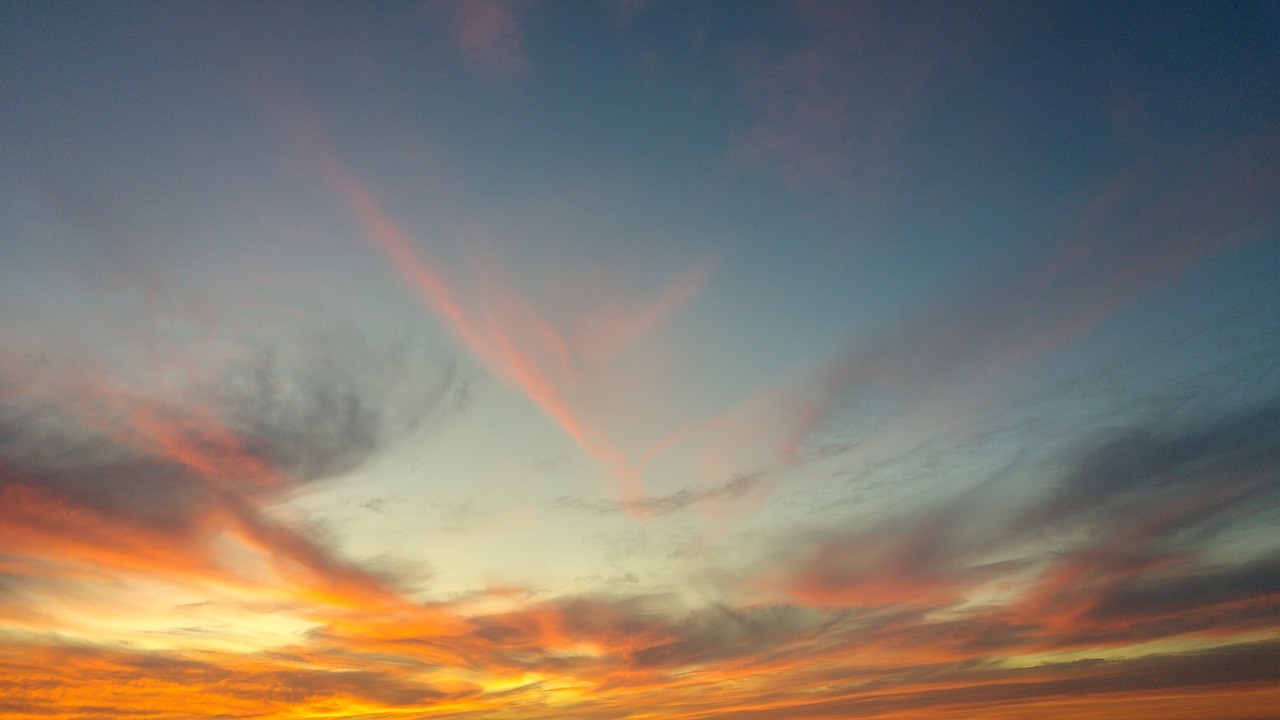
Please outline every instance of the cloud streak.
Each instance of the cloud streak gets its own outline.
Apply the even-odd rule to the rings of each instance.
[[[907,607],[920,619],[912,634],[948,624],[925,620],[930,614],[959,613],[967,634],[927,641],[936,651],[970,657],[991,650],[1034,652],[1115,646],[1211,632],[1223,637],[1269,627],[1280,607],[1273,546],[1251,554],[1222,556],[1208,550],[1230,542],[1231,532],[1251,515],[1278,502],[1277,414],[1274,400],[1253,409],[1176,429],[1135,426],[1079,452],[1071,466],[1048,491],[1030,502],[1009,500],[1008,479],[994,480],[932,508],[831,535],[817,544],[805,541],[782,575],[794,598],[810,605],[860,608],[865,612]],[[995,605],[968,605],[971,598],[991,598]],[[925,640],[907,635],[903,641],[918,644]]]
[[[599,515],[622,513],[635,517],[653,517],[673,514],[695,505],[717,501],[730,501],[759,489],[763,482],[763,476],[757,473],[736,476],[718,486],[700,490],[685,488],[670,494],[629,499],[620,501],[598,500],[567,496],[558,498],[550,504],[553,508],[571,510],[583,510]]]
[[[592,371],[616,358],[680,308],[693,300],[709,269],[704,261],[677,278],[652,301],[629,309],[616,302],[607,302],[568,333],[560,330],[535,304],[521,294],[495,258],[473,245],[468,252],[474,296],[464,300],[463,295],[445,280],[440,270],[424,259],[413,238],[395,222],[369,190],[335,165],[329,173],[330,182],[360,219],[368,240],[379,250],[407,288],[463,342],[467,349],[504,383],[522,392],[588,455],[610,471],[619,484],[622,497],[633,497],[642,491],[642,465],[629,457],[584,407],[584,385]]]
[[[852,347],[833,361],[792,406],[790,434],[780,441],[785,456],[797,459],[807,438],[828,418],[837,403],[862,389],[879,388],[898,398],[906,417],[903,427],[922,422],[943,397],[990,394],[991,387],[1069,344],[1143,295],[1189,271],[1212,255],[1262,239],[1280,220],[1274,208],[1280,207],[1280,143],[1268,134],[1230,147],[1202,148],[1194,152],[1200,171],[1194,174],[1172,173],[1164,162],[1150,162],[1131,170],[1100,190],[1056,248],[1052,258],[1028,272],[997,278],[982,291],[937,305],[886,338]],[[943,416],[925,424],[955,422]]]

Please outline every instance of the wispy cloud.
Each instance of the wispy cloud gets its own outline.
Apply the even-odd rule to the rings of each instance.
[[[369,241],[379,250],[401,279],[489,370],[506,384],[522,392],[589,455],[607,468],[620,483],[623,496],[639,494],[642,484],[641,465],[623,452],[599,421],[591,418],[582,398],[586,377],[653,330],[661,321],[694,298],[708,271],[705,262],[696,265],[662,291],[655,300],[630,309],[607,299],[570,333],[562,330],[521,292],[492,253],[486,253],[480,240],[467,245],[472,294],[465,296],[444,278],[442,271],[425,259],[413,238],[391,218],[371,192],[340,168],[332,168],[330,181],[361,220]]]
[[[521,6],[515,2],[499,0],[458,0],[452,3],[454,15],[457,47],[467,61],[480,68],[505,74],[518,74],[529,70],[529,62],[523,50],[523,34],[518,13]]]
[[[733,465],[750,458],[754,469],[801,465],[851,453],[869,462],[895,457],[940,432],[961,432],[975,410],[1001,403],[1010,378],[1031,375],[1039,366],[1136,301],[1187,274],[1212,257],[1261,240],[1280,223],[1280,144],[1269,134],[1233,143],[1216,143],[1187,148],[1177,167],[1192,158],[1196,173],[1177,172],[1168,159],[1141,161],[1105,183],[1078,211],[1075,221],[1050,243],[1051,251],[1033,261],[1008,259],[1010,268],[931,301],[883,336],[849,340],[815,372],[799,374],[759,390],[716,417],[670,435],[654,447],[661,451],[697,441],[704,476],[721,477],[743,471]],[[867,430],[856,426],[870,405],[884,417]]]
[[[755,115],[731,152],[733,158],[774,171],[791,190],[868,198],[883,197],[901,173],[899,153],[904,128],[936,82],[962,69],[976,34],[967,8],[955,3],[930,3],[919,7],[907,25],[889,3],[837,3],[797,2],[789,4],[795,41],[784,48],[746,47],[740,51],[739,67],[743,96]]]
[[[788,560],[782,576],[770,575],[770,581],[789,583],[794,597],[807,603],[862,608],[910,607],[927,614],[954,607],[970,628],[987,628],[987,640],[1000,638],[1025,652],[1116,646],[1214,630],[1221,636],[1247,633],[1274,613],[1279,595],[1274,548],[1224,555],[1210,550],[1233,541],[1230,529],[1248,525],[1248,518],[1277,502],[1279,417],[1273,400],[1247,412],[1208,419],[1181,428],[1137,425],[1077,451],[1071,467],[1040,495],[1009,492],[1010,479],[1003,477],[935,506],[835,533],[815,544],[808,538],[800,541],[799,560]],[[964,654],[989,651],[979,637],[960,639],[952,650]],[[972,598],[986,598],[984,606],[966,606]]]
[[[623,513],[637,517],[650,517],[666,515],[678,512],[695,505],[716,501],[730,501],[760,488],[763,480],[762,473],[735,476],[721,485],[705,489],[686,488],[670,494],[664,495],[634,498],[619,501],[591,499],[567,496],[555,499],[550,505],[556,509],[582,510],[601,515],[615,513]]]
[[[399,374],[380,374],[378,354],[352,340],[327,340],[286,372],[270,353],[249,352],[227,369],[218,383],[189,386],[184,396],[160,399],[92,382],[69,383],[78,395],[32,395],[10,386],[0,396],[0,489],[6,500],[0,519],[7,539],[0,550],[6,560],[24,568],[24,575],[77,578],[85,573],[162,578],[167,582],[220,583],[249,589],[265,580],[228,562],[226,538],[260,554],[277,580],[334,598],[390,598],[388,580],[342,558],[300,525],[285,521],[269,508],[313,480],[350,472],[384,446],[433,414],[455,412],[459,380],[449,367],[431,382],[418,378],[394,388]]]
[[[404,710],[467,717],[617,717],[658,708],[675,717],[885,717],[934,716],[1071,717],[1075,695],[1089,694],[1089,709],[1124,713],[1175,696],[1180,707],[1207,712],[1229,686],[1244,717],[1261,716],[1276,698],[1275,642],[1256,634],[1274,626],[1280,592],[1275,551],[1212,559],[1206,551],[1243,517],[1276,504],[1280,415],[1274,400],[1245,411],[1171,425],[1157,420],[1098,435],[1091,443],[1073,445],[1053,484],[1037,495],[1007,493],[1015,472],[936,506],[819,538],[803,533],[770,576],[792,596],[689,607],[672,594],[584,595],[537,600],[525,589],[507,588],[445,602],[411,602],[389,589],[384,599],[320,595],[301,584],[295,594],[316,626],[291,644],[252,654],[90,648],[35,639],[0,650],[6,711],[18,717],[59,716],[67,691],[124,718],[143,702],[161,714],[192,702],[271,718],[302,707],[360,718]],[[341,568],[289,548],[295,536],[270,544],[271,551],[339,580]],[[706,499],[679,492],[645,507],[657,513]],[[141,673],[152,679],[145,699],[127,679]],[[710,494],[735,492],[752,481],[743,477]],[[63,692],[57,699],[45,692],[51,681]],[[1133,653],[1134,644],[1157,643]]]
[[[138,7],[100,15],[0,4],[0,43],[25,71],[4,82],[6,147],[19,169],[0,195],[0,713],[2,718],[162,718],[542,720],[876,718],[1259,720],[1280,708],[1280,338],[1271,277],[1280,229],[1280,160],[1260,13],[995,11],[996,44],[977,35],[974,6],[952,3],[554,3],[443,0],[377,9]],[[1139,142],[1118,147],[1103,125],[1109,77],[1143,92]],[[811,213],[760,183],[722,183],[724,154],[809,198],[833,197],[851,213]],[[873,247],[847,275],[821,243],[865,230],[908,242]],[[984,181],[942,198],[930,178],[909,178],[914,163]],[[246,74],[276,123],[260,128],[232,95]],[[529,120],[496,141],[472,112]],[[1029,235],[974,239],[928,209],[956,208],[956,225]],[[322,120],[289,92],[323,80]],[[457,348],[445,361],[415,351],[417,331]],[[999,58],[964,93],[971,51]],[[700,245],[728,248],[716,288]],[[840,340],[846,314],[881,334]],[[779,361],[801,364],[795,373],[755,386]],[[243,294],[246,265],[270,290]],[[469,373],[493,377],[472,400]],[[981,145],[1007,132],[995,158]],[[1044,32],[1015,37],[1025,18]]]
[[[643,497],[645,466],[691,434],[663,427],[651,441],[624,448],[600,407],[617,400],[609,383],[619,383],[618,365],[637,347],[657,334],[668,320],[696,300],[715,264],[705,256],[693,262],[650,297],[626,293],[626,281],[612,274],[603,283],[589,278],[568,281],[577,293],[570,312],[554,316],[530,296],[493,249],[494,243],[480,231],[457,239],[463,261],[461,270],[449,267],[431,255],[422,241],[400,223],[377,196],[341,162],[320,122],[301,104],[280,100],[280,93],[264,99],[296,151],[319,172],[321,179],[340,197],[360,223],[366,241],[379,252],[406,288],[500,381],[525,395],[590,457],[606,469],[617,485],[611,492],[626,501]],[[665,395],[663,387],[645,391]]]
[[[833,615],[793,606],[715,607],[682,614],[661,596],[625,598],[579,597],[469,618],[462,634],[434,631],[401,616],[396,624],[368,618],[313,635],[305,644],[250,656],[210,652],[185,654],[33,643],[9,647],[2,656],[6,709],[17,716],[60,716],[59,700],[45,692],[51,681],[85,699],[73,713],[92,703],[104,717],[126,716],[113,708],[136,708],[144,702],[160,712],[198,704],[278,718],[300,707],[365,719],[403,711],[466,717],[617,717],[660,708],[674,717],[849,717],[971,716],[976,712],[997,717],[1073,717],[1078,696],[1088,694],[1088,709],[1124,712],[1174,696],[1179,707],[1207,711],[1229,687],[1244,717],[1261,717],[1276,696],[1275,641],[1220,642],[1136,656],[1046,657],[1028,665],[1008,664],[1000,653],[967,660],[939,659],[927,642],[953,643],[961,626],[910,615]],[[901,633],[920,629],[915,646],[903,646]],[[145,686],[126,681],[141,673],[153,679]]]
[[[898,398],[905,416],[904,426],[921,421],[924,413],[937,412],[942,396],[981,396],[1013,374],[1024,372],[1147,293],[1189,271],[1214,254],[1258,240],[1279,221],[1280,147],[1274,137],[1262,136],[1228,147],[1187,149],[1199,170],[1193,174],[1173,172],[1167,161],[1142,163],[1103,187],[1056,246],[1052,255],[1028,271],[994,277],[979,290],[937,303],[884,339],[856,343],[834,360],[792,407],[793,435],[781,441],[787,455],[798,457],[805,439],[827,418],[837,403],[863,388],[879,388]],[[960,405],[949,401],[953,416]]]

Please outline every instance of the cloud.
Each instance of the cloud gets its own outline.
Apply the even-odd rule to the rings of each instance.
[[[759,473],[738,475],[715,487],[699,490],[685,488],[667,495],[643,497],[618,501],[608,500],[591,500],[579,497],[566,496],[558,498],[549,504],[558,509],[583,510],[599,515],[621,513],[636,517],[654,517],[676,513],[691,506],[712,501],[736,499],[759,488],[763,481],[763,475]]]
[[[514,3],[497,0],[460,0],[453,3],[457,47],[467,61],[478,67],[508,75],[523,73],[529,69],[529,63],[524,53],[522,33],[516,10],[518,6]]]
[[[420,424],[461,411],[468,401],[467,384],[452,361],[429,368],[404,353],[378,354],[357,337],[336,335],[316,339],[305,360],[293,367],[283,367],[283,362],[268,351],[260,351],[254,359],[225,376],[216,395],[229,424],[241,437],[246,453],[296,480],[305,481],[341,475],[356,468],[378,450]]]
[[[318,667],[306,668],[266,657],[247,657],[215,653],[185,654],[45,643],[7,643],[0,651],[0,665],[6,670],[0,683],[0,711],[8,717],[44,717],[63,718],[91,716],[102,718],[276,716],[304,707],[317,711],[342,707],[358,712],[379,708],[432,705],[452,696],[426,683],[368,671]],[[216,712],[202,712],[201,708],[217,708]]]
[[[699,262],[668,285],[654,300],[630,307],[607,298],[579,305],[595,310],[569,332],[550,320],[544,310],[523,294],[493,254],[484,252],[484,239],[473,239],[467,248],[470,293],[465,293],[419,250],[413,237],[393,219],[369,189],[332,161],[323,164],[328,181],[361,221],[367,240],[381,253],[406,286],[499,380],[524,394],[587,454],[608,470],[620,486],[624,498],[642,491],[642,462],[632,459],[589,409],[585,391],[592,380],[599,381],[604,367],[682,306],[692,301],[708,273],[708,262]]]
[[[899,156],[905,128],[933,87],[965,67],[976,33],[971,26],[973,11],[956,3],[928,3],[910,15],[911,23],[905,25],[889,3],[792,3],[788,27],[795,40],[780,48],[754,47],[743,50],[739,64],[743,97],[756,114],[752,123],[741,133],[730,157],[775,172],[791,190],[880,198],[902,172]]]
[[[940,432],[967,433],[976,411],[988,412],[1007,397],[1012,378],[1033,373],[1040,365],[1140,299],[1190,273],[1211,257],[1264,239],[1280,225],[1280,141],[1264,133],[1232,142],[1214,141],[1187,148],[1177,157],[1146,158],[1101,184],[1091,199],[1081,204],[1072,223],[1052,240],[1050,251],[1003,268],[923,306],[882,336],[851,339],[816,371],[769,386],[703,426],[667,439],[671,446],[695,437],[708,438],[703,457],[707,464],[720,467],[750,456],[755,467],[814,464],[838,457],[871,463],[904,458]]]
[[[603,4],[612,8],[612,12],[618,25],[625,28],[646,11],[652,3],[652,0],[604,0]]]
[[[272,717],[286,709],[337,710],[352,718],[379,717],[392,709],[456,717],[624,717],[642,710],[683,717],[898,717],[923,712],[940,716],[1068,716],[1075,698],[1087,695],[1093,711],[1176,694],[1183,707],[1200,707],[1229,685],[1245,710],[1268,707],[1263,699],[1280,674],[1274,641],[1233,642],[1132,656],[1043,657],[1025,665],[1007,662],[1045,646],[1036,626],[1001,625],[1003,616],[992,608],[976,608],[965,619],[942,617],[918,609],[856,611],[777,604],[708,606],[688,611],[671,595],[587,595],[530,603],[517,590],[445,604],[411,604],[341,613],[333,624],[315,629],[295,644],[253,654],[148,652],[131,649],[88,648],[29,641],[0,648],[1,686],[7,713],[55,716],[58,704],[71,716],[92,705],[105,717],[128,714],[143,704],[164,716],[200,697],[199,705],[242,714]],[[481,612],[466,607],[477,600],[505,601],[511,609]],[[84,701],[66,711],[71,695]],[[55,700],[46,689],[60,688]]]
[[[1095,640],[1099,637],[1130,638],[1216,627],[1224,633],[1236,623],[1243,627],[1280,609],[1273,555],[1239,554],[1225,560],[1209,553],[1231,539],[1230,528],[1251,526],[1280,500],[1280,408],[1274,400],[1251,409],[1179,429],[1132,428],[1082,454],[1054,492],[1022,512],[1011,531],[1029,537],[1067,538],[1016,607],[1019,612]],[[1261,552],[1274,553],[1277,549],[1270,543]],[[1087,540],[1071,540],[1083,532]]]
[[[792,594],[805,603],[853,607],[905,604],[920,607],[940,607],[960,602],[981,584],[1007,575],[1018,568],[1018,563],[981,561],[983,516],[963,503],[953,502],[939,510],[912,517],[890,519],[866,529],[836,534],[806,550],[802,559],[791,573],[790,586]]]
[[[619,372],[618,364],[644,340],[651,340],[664,323],[695,300],[713,269],[707,257],[693,262],[650,297],[627,296],[624,276],[611,275],[582,278],[576,272],[569,283],[569,311],[553,315],[518,283],[482,231],[457,239],[463,260],[461,269],[449,267],[425,249],[420,240],[394,216],[373,190],[342,163],[320,121],[285,91],[263,99],[293,147],[357,219],[365,241],[381,256],[403,285],[459,342],[501,382],[525,395],[587,455],[606,469],[617,484],[617,495],[626,498],[642,494],[644,466],[669,446],[662,438],[637,452],[625,447],[611,427],[604,407],[633,378],[635,367]],[[628,406],[627,419],[637,414]]]
[[[1148,703],[1163,692],[1178,695],[1177,706],[1217,714],[1222,707],[1212,705],[1213,689],[1235,686],[1259,688],[1274,680],[1280,668],[1266,653],[1275,651],[1274,642],[1238,645],[1200,652],[1154,655],[1136,659],[1053,664],[1045,667],[1010,670],[977,669],[970,672],[962,667],[927,668],[920,678],[907,678],[900,684],[876,682],[859,689],[837,686],[806,700],[797,695],[737,710],[733,717],[756,718],[786,718],[799,713],[812,718],[861,717],[913,717],[926,710],[931,717],[971,717],[978,713],[985,717],[1087,717],[1076,713],[1073,700],[1087,696],[1091,713],[1100,707],[1123,707],[1126,700],[1136,695]],[[1244,693],[1237,718],[1261,718],[1267,693]]]
[[[1280,401],[1272,400],[1233,415],[1223,416],[1205,424],[1172,430],[1143,426],[1129,427],[1081,454],[1052,497],[1022,520],[1022,528],[1041,527],[1050,524],[1070,525],[1103,511],[1113,515],[1135,507],[1147,509],[1176,497],[1198,497],[1201,503],[1167,519],[1151,531],[1171,535],[1185,526],[1209,520],[1199,510],[1215,514],[1230,511],[1235,504],[1259,504],[1275,491],[1273,481],[1280,473]]]
[[[1145,619],[1184,615],[1217,607],[1231,607],[1240,603],[1261,603],[1264,613],[1280,613],[1280,556],[1271,556],[1238,565],[1216,568],[1199,568],[1190,572],[1184,571],[1172,577],[1138,578],[1117,587],[1109,588],[1105,595],[1096,600],[1085,616],[1088,621],[1099,623],[1131,622]],[[1201,624],[1206,630],[1218,621],[1219,613],[1213,613],[1210,621]]]
[[[344,560],[301,525],[285,522],[270,512],[271,506],[309,482],[350,471],[421,422],[455,413],[465,388],[453,367],[397,367],[409,358],[380,354],[355,335],[334,336],[281,353],[251,349],[229,364],[217,380],[190,385],[182,395],[160,400],[95,381],[70,382],[50,396],[54,382],[37,382],[33,392],[13,387],[0,388],[0,493],[5,499],[0,515],[0,558],[20,564],[31,573],[74,578],[89,574],[142,574],[182,583],[214,581],[247,587],[264,579],[225,563],[225,536],[260,554],[286,583],[353,602],[391,597],[389,579]],[[26,374],[37,378],[42,370],[29,367]]]
[[[760,593],[781,585],[793,600],[816,607],[849,607],[871,613],[901,608],[917,617],[898,630],[882,629],[882,639],[911,647],[929,645],[939,652],[982,656],[994,650],[1023,652],[1114,646],[1207,632],[1229,637],[1271,625],[1280,611],[1275,542],[1264,543],[1252,552],[1230,551],[1235,529],[1265,526],[1280,497],[1280,404],[1273,400],[1248,409],[1201,418],[1178,427],[1164,417],[1117,430],[1086,445],[1072,444],[1072,458],[1047,489],[1033,494],[1016,487],[1023,476],[1044,472],[1024,463],[957,496],[923,508],[910,509],[823,535],[802,534],[755,583]],[[963,619],[953,626],[927,617],[945,611]],[[1064,467],[1061,459],[1047,467]]]
[[[1011,373],[1027,372],[1035,363],[1080,337],[1145,294],[1187,272],[1212,255],[1259,240],[1280,221],[1280,141],[1266,135],[1223,146],[1188,148],[1183,157],[1142,162],[1101,188],[1058,241],[1052,255],[1026,271],[999,274],[972,291],[947,298],[921,312],[889,336],[852,345],[794,397],[787,412],[791,425],[780,442],[786,457],[799,458],[808,437],[832,416],[833,409],[864,392],[886,396],[903,432],[958,422],[974,399],[989,396],[1007,384]],[[1194,173],[1181,171],[1188,163],[1197,168]]]
[[[677,667],[718,663],[729,659],[767,656],[775,651],[792,646],[805,637],[820,634],[840,620],[808,608],[784,605],[770,605],[737,609],[722,605],[714,605],[690,614],[673,624],[671,641],[645,647],[634,654],[634,662],[641,667]]]
[[[963,622],[916,611],[850,612],[783,605],[711,606],[685,613],[671,597],[641,595],[562,598],[507,611],[469,617],[462,632],[415,632],[413,624],[384,618],[364,627],[345,624],[339,634],[320,635],[327,644],[317,658],[362,656],[403,667],[448,653],[495,676],[525,679],[473,697],[463,717],[609,717],[658,708],[670,715],[697,717],[846,717],[852,714],[890,718],[923,711],[946,716],[971,716],[980,709],[1013,717],[1026,709],[1067,708],[1074,697],[1087,694],[1094,710],[1175,692],[1186,703],[1201,703],[1228,685],[1248,703],[1280,676],[1280,666],[1264,659],[1275,650],[1273,641],[1229,642],[1133,656],[1100,653],[1080,658],[1047,656],[1022,665],[1007,662],[1042,645],[1033,632],[1011,626],[1007,641],[979,648],[973,640],[999,631],[996,619],[977,611]]]

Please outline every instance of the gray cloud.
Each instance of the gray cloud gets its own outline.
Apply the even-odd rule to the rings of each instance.
[[[807,636],[820,635],[838,624],[842,618],[808,608],[785,605],[772,605],[737,610],[723,605],[714,605],[685,617],[671,628],[673,640],[638,650],[631,659],[637,667],[665,667],[716,662],[732,658],[755,656],[761,659],[780,649],[793,647]]]
[[[358,337],[351,334],[320,337],[292,369],[270,351],[257,351],[251,360],[227,372],[216,393],[225,421],[242,438],[245,451],[299,482],[339,475],[353,470],[382,447],[422,423],[461,411],[469,401],[468,386],[453,361],[432,367],[398,353],[377,353]]]
[[[762,472],[737,475],[717,486],[701,490],[685,488],[667,495],[653,496],[623,501],[597,500],[571,496],[560,497],[550,502],[550,506],[557,509],[578,510],[590,512],[597,515],[624,513],[644,517],[662,516],[675,513],[697,504],[718,500],[730,500],[738,498],[761,485],[765,478]]]
[[[76,684],[74,675],[92,666],[91,680],[98,682],[136,683],[139,676],[154,683],[201,687],[211,699],[250,700],[260,703],[287,705],[323,698],[355,698],[388,706],[418,705],[456,697],[421,682],[365,670],[333,670],[318,668],[290,668],[283,664],[264,667],[244,666],[241,658],[224,658],[225,664],[213,660],[195,659],[175,653],[135,651],[68,645],[42,645],[31,648],[50,661],[42,667],[27,668],[27,672],[0,678],[0,712],[65,716],[68,711],[84,717],[138,717],[138,708],[125,710],[107,705],[70,707],[40,691],[41,683],[55,682],[63,686]],[[166,711],[163,693],[155,698],[159,706],[153,716],[162,717],[169,711],[190,712],[191,707],[176,708],[184,699],[172,699],[176,706]],[[240,717],[236,715],[201,714],[201,717]]]
[[[1089,618],[1099,620],[1129,620],[1180,614],[1220,605],[1280,596],[1280,556],[1272,556],[1235,566],[1216,568],[1170,578],[1140,578],[1112,590],[1090,609]]]
[[[1064,477],[1057,491],[1041,506],[1031,509],[1023,521],[1023,527],[1070,522],[1099,511],[1146,505],[1172,495],[1205,492],[1198,505],[1180,514],[1180,526],[1211,521],[1213,516],[1230,510],[1233,506],[1280,493],[1275,480],[1280,477],[1280,399],[1253,408],[1192,427],[1162,430],[1157,427],[1131,427],[1081,453],[1070,472]],[[1152,530],[1169,534],[1177,528],[1166,523]]]
[[[902,606],[924,609],[952,604],[983,583],[1034,571],[1036,578],[1006,612],[968,619],[963,633],[950,639],[971,651],[1037,642],[1064,648],[1113,643],[1120,639],[1153,639],[1212,627],[1245,630],[1276,614],[1271,599],[1280,594],[1275,542],[1247,554],[1210,554],[1230,540],[1229,534],[1274,512],[1280,498],[1280,400],[1274,399],[1248,408],[1177,425],[1166,418],[1140,422],[1071,448],[1058,478],[1047,491],[1033,496],[1015,489],[1027,467],[997,476],[965,493],[922,510],[908,511],[861,527],[799,537],[773,561],[783,564],[791,592],[809,603],[868,608]],[[1074,617],[1072,630],[1050,632],[1039,624],[1049,618]],[[916,626],[927,635],[941,630],[934,622]]]
[[[344,560],[309,528],[280,525],[261,512],[266,505],[309,482],[347,473],[414,428],[448,418],[466,407],[467,385],[453,364],[426,363],[402,353],[377,350],[358,334],[332,335],[275,352],[259,349],[243,352],[212,381],[191,384],[180,397],[158,400],[108,388],[100,396],[75,394],[93,384],[44,382],[62,394],[29,394],[12,385],[0,389],[0,492],[11,501],[0,512],[0,525],[12,525],[28,536],[55,538],[67,548],[102,547],[127,567],[174,573],[172,553],[186,553],[192,568],[215,573],[208,545],[212,536],[229,527],[279,560],[299,564],[327,584],[383,592],[390,579]],[[58,554],[58,548],[0,548],[0,555]],[[26,370],[27,376],[39,376],[39,367]]]
[[[810,717],[814,718],[871,717],[914,709],[947,709],[968,717],[993,703],[1004,705],[1055,697],[1079,697],[1177,688],[1184,689],[1267,684],[1280,679],[1280,645],[1272,641],[1234,645],[1200,652],[1153,655],[1131,660],[1087,660],[1044,667],[1002,670],[979,667],[975,669],[953,664],[930,667],[923,682],[898,683],[896,678],[850,688],[836,686],[809,698],[787,693],[755,698],[757,706],[771,708],[770,700],[790,696],[790,701],[775,709],[741,709],[728,714],[711,714],[706,717],[760,718]],[[1246,709],[1236,712],[1226,707],[1220,717],[1243,720],[1261,720],[1261,716]],[[936,685],[946,683],[953,687],[938,689]]]

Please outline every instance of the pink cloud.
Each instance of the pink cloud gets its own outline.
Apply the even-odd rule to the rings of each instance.
[[[506,74],[517,74],[528,70],[528,61],[524,54],[521,30],[512,3],[495,0],[462,0],[454,4],[457,44],[460,51],[468,61],[478,66]]]
[[[328,166],[329,181],[361,220],[368,240],[385,258],[408,289],[418,297],[499,380],[524,394],[589,456],[604,465],[619,482],[623,497],[634,497],[642,491],[642,465],[628,456],[589,409],[584,390],[589,376],[649,333],[679,308],[692,301],[707,272],[707,263],[698,264],[669,284],[654,300],[629,308],[607,298],[584,305],[602,307],[567,333],[518,288],[494,253],[485,251],[483,239],[473,237],[464,253],[470,281],[464,293],[421,255],[408,233],[393,220],[371,192],[334,163]]]
[[[731,151],[731,160],[774,171],[790,190],[848,193],[878,198],[896,174],[902,130],[927,90],[947,73],[963,67],[972,39],[962,12],[947,3],[918,9],[909,28],[895,21],[886,4],[794,2],[792,17],[804,41],[782,53],[759,47],[742,52],[739,72],[744,98],[755,116]]]
[[[449,273],[420,251],[416,239],[386,210],[376,195],[339,161],[321,123],[300,103],[281,100],[279,93],[263,98],[295,149],[315,170],[326,185],[339,196],[361,224],[365,240],[383,257],[402,283],[497,379],[526,396],[588,455],[606,468],[618,483],[617,490],[625,500],[641,496],[644,466],[660,448],[636,455],[625,452],[588,401],[591,394],[611,394],[607,381],[618,379],[612,372],[620,358],[696,297],[712,266],[706,259],[694,263],[649,299],[621,299],[617,278],[574,278],[570,282],[577,291],[570,312],[553,317],[512,278],[481,232],[466,238],[463,248],[464,274]]]

